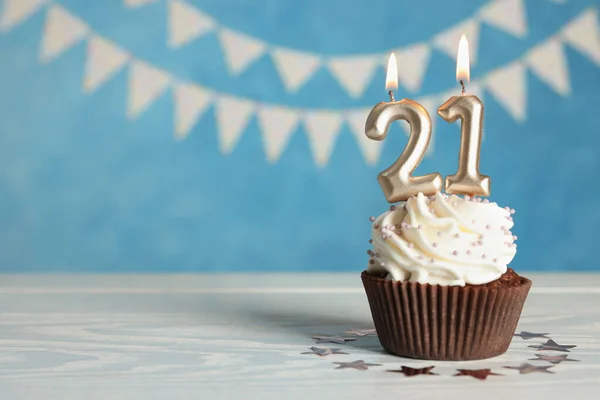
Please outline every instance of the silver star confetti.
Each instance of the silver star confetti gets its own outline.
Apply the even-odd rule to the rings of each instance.
[[[357,329],[353,328],[343,333],[346,334],[352,334],[360,337],[371,336],[376,336],[376,330],[374,329]]]
[[[344,344],[349,341],[354,341],[357,339],[355,338],[346,338],[336,335],[334,336],[312,336],[312,338],[317,342],[314,342],[318,344],[323,343],[327,343]]]
[[[517,367],[511,366],[504,366],[504,368],[509,369],[519,370],[520,374],[527,374],[535,372],[548,373],[554,374],[554,372],[547,369],[555,367],[553,365],[547,366],[535,366],[531,364],[527,363],[524,363]]]
[[[570,352],[570,350],[567,350],[576,347],[576,345],[561,345],[550,339],[546,343],[539,345],[531,345],[527,346],[530,348],[534,348],[541,351],[547,350],[558,351],[566,352]]]
[[[314,354],[320,356],[318,357],[322,357],[334,354],[350,354],[342,351],[338,348],[326,348],[310,347],[311,352],[304,352],[300,354]]]
[[[550,338],[546,335],[549,335],[549,333],[533,333],[525,331],[521,331],[520,333],[516,333],[512,336],[518,336],[525,340],[528,340],[534,338],[544,338],[548,339]]]
[[[564,361],[577,362],[581,361],[580,360],[572,359],[568,358],[568,355],[562,354],[564,355],[551,355],[553,356],[539,354],[535,354],[536,358],[529,359],[529,360],[540,361],[546,361],[556,365],[557,364],[559,364]]]
[[[376,364],[366,363],[362,360],[355,360],[357,361],[347,362],[333,362],[339,366],[334,369],[348,369],[348,368],[360,370],[368,370],[368,367],[377,366],[381,366],[381,364]]]

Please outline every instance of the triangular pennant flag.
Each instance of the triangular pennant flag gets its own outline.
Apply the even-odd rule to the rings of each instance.
[[[564,28],[563,33],[566,42],[571,45],[579,51],[587,56],[598,65],[600,65],[600,31],[598,25],[598,17],[596,8],[589,8],[578,17],[572,21]]]
[[[140,61],[134,61],[130,67],[129,86],[128,90],[129,92],[127,114],[129,118],[134,119],[147,109],[148,106],[160,96],[170,83],[170,77],[167,73]]]
[[[472,64],[476,63],[478,46],[480,26],[480,22],[475,19],[469,19],[442,32],[433,38],[433,43],[436,47],[444,52],[453,59],[456,59],[460,39],[463,34],[467,37],[469,45],[470,60]]]
[[[214,30],[216,24],[214,19],[186,2],[181,0],[170,0],[168,5],[169,9],[168,25],[169,31],[169,46],[172,48],[178,48],[193,40]]]
[[[266,44],[263,42],[243,34],[222,27],[219,31],[219,37],[230,72],[237,76],[247,68],[247,66],[263,55],[266,50]]]
[[[83,88],[86,93],[91,93],[107,81],[125,65],[129,57],[127,53],[118,47],[113,43],[101,37],[94,36],[88,42],[87,55]]]
[[[428,64],[430,58],[431,50],[429,45],[425,43],[421,43],[395,51],[398,67],[399,83],[411,92],[417,92],[420,90],[424,76],[427,70]],[[387,65],[389,55],[386,55],[385,62],[387,67]]]
[[[175,136],[180,139],[186,138],[188,134],[199,118],[206,110],[210,106],[212,99],[212,92],[193,84],[178,84],[174,87],[175,119]]]
[[[279,159],[291,137],[294,132],[299,119],[299,115],[298,111],[286,107],[274,106],[262,106],[258,111],[258,120],[260,128],[262,132],[264,147],[268,162],[275,162]]]
[[[379,160],[384,141],[378,141],[368,138],[365,133],[365,126],[367,117],[371,109],[366,109],[352,110],[347,116],[348,125],[354,136],[366,162],[370,165],[375,165]]]
[[[518,121],[523,121],[526,116],[526,72],[525,66],[519,61],[507,66],[494,71],[489,74],[486,79],[486,87],[491,93],[510,114]]]
[[[30,17],[42,8],[50,0],[4,0],[3,9],[0,18],[0,31],[5,32],[20,24]]]
[[[85,23],[69,13],[62,7],[55,5],[50,8],[47,13],[45,26],[42,41],[40,59],[43,62],[48,62],[55,58],[68,49],[84,39],[88,32],[88,28]]]
[[[255,104],[249,100],[241,99],[224,95],[222,95],[217,98],[215,111],[217,123],[219,128],[219,137],[220,149],[223,154],[228,154],[232,151],[246,127],[255,109]]]
[[[318,56],[308,53],[295,51],[282,48],[276,48],[269,52],[287,90],[291,92],[295,92],[305,83],[311,78],[321,65],[321,61]]]
[[[515,36],[522,38],[527,34],[527,30],[525,8],[522,0],[494,0],[482,8],[479,14],[482,20]]]
[[[562,43],[558,39],[553,37],[544,43],[533,48],[527,56],[527,63],[533,72],[543,81],[558,93],[564,96],[570,94],[570,83],[567,63]]]
[[[330,60],[328,64],[329,69],[336,78],[351,97],[356,98],[360,97],[371,80],[378,64],[378,56],[354,56],[352,57],[337,57]]]
[[[160,1],[158,0],[124,0],[124,2],[126,6],[131,8],[135,7],[139,7],[155,2]]]
[[[340,113],[332,111],[313,111],[306,114],[304,121],[305,130],[308,136],[310,145],[315,162],[319,167],[324,167],[328,162],[334,147],[335,141],[340,131],[342,120]]]

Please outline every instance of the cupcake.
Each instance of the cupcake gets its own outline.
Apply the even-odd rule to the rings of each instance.
[[[372,217],[372,247],[368,268],[361,275],[380,342],[386,351],[399,356],[433,360],[478,360],[500,355],[507,351],[532,282],[507,267],[516,254],[515,236],[510,232],[514,222],[511,215],[514,211],[487,200],[437,193],[429,198],[420,193],[405,202],[391,208],[376,219]]]

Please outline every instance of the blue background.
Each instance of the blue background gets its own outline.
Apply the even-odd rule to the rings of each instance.
[[[45,13],[41,11],[0,37],[0,271],[10,272],[280,271],[360,271],[365,267],[370,229],[369,216],[381,213],[387,206],[375,177],[397,157],[407,139],[403,134],[389,134],[379,164],[368,167],[347,125],[343,126],[327,167],[316,167],[300,124],[277,164],[266,161],[257,120],[253,118],[230,156],[218,151],[217,128],[212,108],[204,114],[184,141],[173,140],[173,97],[165,92],[137,120],[126,119],[127,77],[126,68],[89,96],[81,90],[86,50],[81,42],[47,65],[40,64],[38,55]],[[485,140],[482,149],[481,171],[492,177],[492,200],[516,209],[514,233],[519,236],[519,249],[512,267],[532,271],[600,270],[597,254],[600,219],[598,177],[600,70],[590,59],[566,47],[572,94],[563,98],[529,72],[527,78],[527,120],[517,123],[492,96],[486,96]],[[275,45],[333,55],[372,53],[425,40],[473,14],[485,1],[303,0],[192,0],[188,1],[216,18],[220,24]],[[323,68],[295,94],[286,92],[269,57],[262,57],[236,78],[229,74],[216,36],[211,33],[175,51],[167,47],[166,5],[161,1],[130,10],[119,0],[64,0],[56,2],[88,23],[93,30],[155,66],[220,92],[285,106],[337,109],[372,106],[383,99],[384,69],[379,69],[362,97],[352,99]],[[471,69],[474,78],[518,58],[590,5],[600,5],[600,1],[582,0],[557,4],[547,0],[528,0],[526,6],[529,35],[520,39],[485,24],[481,28],[477,65]],[[418,171],[448,174],[455,172],[459,140],[458,127],[438,120],[434,155],[422,161]],[[419,96],[454,88],[454,60],[434,49]]]

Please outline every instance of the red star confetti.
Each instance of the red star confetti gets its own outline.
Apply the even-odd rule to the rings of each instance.
[[[401,373],[403,373],[405,376],[410,377],[420,375],[438,375],[436,374],[431,372],[432,369],[436,367],[432,366],[431,366],[423,368],[413,368],[405,366],[401,366],[401,370],[388,370],[388,372]]]
[[[546,350],[559,351],[566,352],[570,352],[570,350],[567,350],[576,347],[576,345],[561,345],[550,339],[546,343],[539,345],[529,345],[528,347],[537,349],[538,350],[542,351]]]
[[[499,374],[491,372],[491,369],[480,369],[476,370],[462,369],[457,369],[458,373],[452,376],[470,376],[477,379],[483,380],[487,379],[487,377],[491,375],[496,376],[502,376],[502,374]]]

